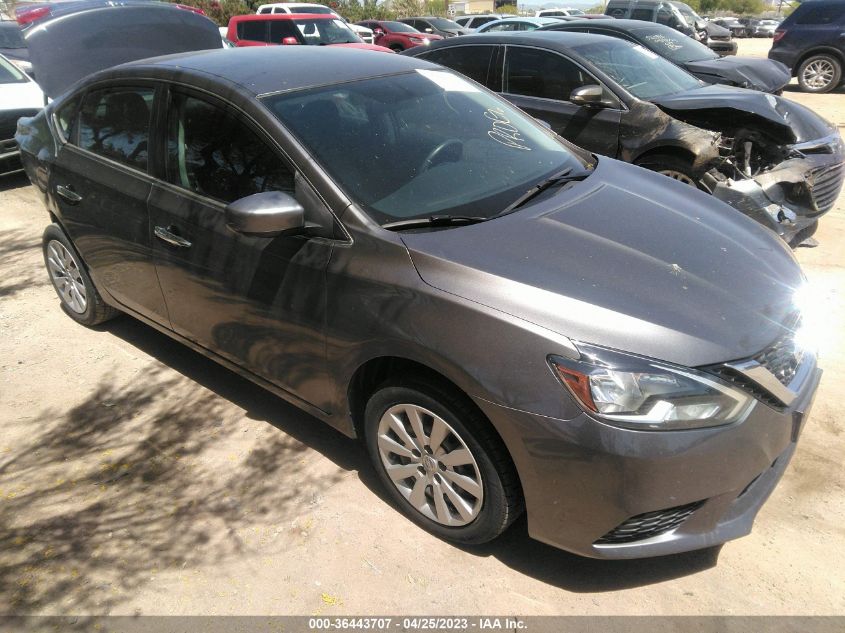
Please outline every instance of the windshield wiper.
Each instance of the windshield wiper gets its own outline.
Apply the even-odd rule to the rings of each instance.
[[[458,226],[475,224],[487,220],[488,218],[476,216],[433,215],[428,217],[415,218],[390,222],[380,225],[386,229],[396,231],[400,230],[418,228],[448,226]]]
[[[499,217],[507,214],[519,208],[540,194],[553,186],[570,182],[583,180],[593,172],[585,170],[573,173],[573,168],[568,168],[553,175],[537,184],[528,190],[521,196],[507,207],[493,217]]]

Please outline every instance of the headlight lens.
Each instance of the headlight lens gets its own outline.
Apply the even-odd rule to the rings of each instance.
[[[731,386],[714,376],[695,370],[585,344],[577,343],[582,358],[576,360],[555,356],[549,356],[549,363],[561,381],[584,408],[611,424],[627,428],[645,430],[670,430],[702,428],[731,424],[744,418],[756,402],[750,395]]]

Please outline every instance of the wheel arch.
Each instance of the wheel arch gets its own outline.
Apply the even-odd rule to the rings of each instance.
[[[834,57],[839,61],[844,73],[845,71],[845,56],[839,49],[824,46],[811,49],[801,54],[796,60],[793,66],[792,71],[793,76],[797,76],[798,70],[803,63],[809,58],[816,55],[826,54]]]
[[[418,381],[436,385],[451,392],[462,400],[478,414],[478,418],[486,425],[509,460],[517,479],[520,493],[524,499],[524,491],[519,469],[513,453],[504,440],[502,434],[493,422],[462,387],[443,373],[426,364],[406,357],[384,355],[370,358],[356,369],[349,382],[347,390],[347,401],[355,436],[360,439],[364,439],[364,412],[368,401],[381,385],[385,384],[390,378],[395,377],[397,383]]]

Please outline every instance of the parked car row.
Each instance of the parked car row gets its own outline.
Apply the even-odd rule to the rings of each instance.
[[[808,110],[772,95],[728,86],[708,86],[644,46],[600,34],[548,31],[462,35],[411,47],[401,55],[347,46],[284,45],[266,32],[294,26],[284,38],[324,37],[316,18],[337,24],[333,16],[261,14],[230,23],[234,36],[258,45],[223,51],[216,26],[202,16],[163,4],[108,4],[55,18],[27,35],[36,72],[55,99],[38,114],[19,120],[16,137],[27,173],[50,215],[43,242],[45,266],[64,312],[79,324],[93,326],[125,312],[273,392],[364,445],[389,497],[409,519],[442,538],[467,546],[495,539],[524,511],[532,538],[597,559],[654,556],[712,546],[745,535],[794,454],[821,376],[802,311],[808,297],[803,273],[783,240],[796,225],[799,234],[832,204],[842,184],[843,147],[837,130]],[[113,50],[107,59],[83,37],[93,27]],[[720,190],[746,197],[746,206],[723,204]],[[756,186],[778,212],[753,205]],[[262,38],[244,31],[260,23]]]

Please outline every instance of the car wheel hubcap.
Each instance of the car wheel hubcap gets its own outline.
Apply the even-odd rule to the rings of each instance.
[[[833,64],[825,60],[816,60],[806,66],[804,72],[804,80],[807,85],[813,88],[823,88],[830,84],[833,79],[835,72]]]
[[[479,515],[483,501],[483,485],[479,467],[469,448],[460,436],[443,418],[424,408],[413,404],[399,404],[389,408],[380,419],[378,430],[378,450],[385,472],[408,503],[424,516],[445,526],[456,527],[467,525]]]
[[[688,185],[695,186],[694,180],[686,174],[675,170],[661,170],[659,173]]]
[[[79,314],[83,314],[87,306],[87,294],[79,266],[74,257],[62,243],[52,239],[48,244],[47,251],[47,265],[52,282],[63,303],[71,310]]]

